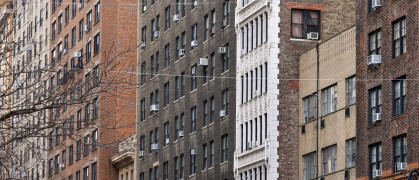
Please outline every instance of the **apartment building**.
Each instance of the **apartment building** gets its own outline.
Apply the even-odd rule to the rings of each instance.
[[[304,180],[321,178],[326,180],[345,179],[356,179],[355,171],[356,155],[356,141],[355,137],[356,133],[356,74],[356,33],[355,26],[352,27],[321,43],[314,48],[301,55],[299,61],[299,77],[300,81],[299,102],[299,171],[299,178]]]
[[[50,92],[57,95],[58,104],[62,103],[66,104],[48,111],[48,121],[54,123],[54,127],[49,130],[48,135],[47,175],[48,179],[61,179],[78,180],[82,178],[86,180],[104,180],[117,179],[118,172],[109,159],[118,151],[118,143],[122,141],[135,133],[135,99],[136,59],[137,55],[136,46],[137,33],[136,29],[137,21],[137,0],[52,0],[48,6],[50,18],[48,22],[51,34],[48,39],[50,46],[48,52],[51,58],[47,62],[51,68],[47,86]]]
[[[235,88],[236,55],[235,19],[234,10],[236,6],[236,1],[222,0],[211,1],[205,0],[176,0],[171,1],[155,0],[141,0],[139,6],[139,16],[138,31],[141,33],[138,40],[140,45],[138,52],[138,72],[140,85],[137,92],[137,142],[135,162],[136,179],[208,179],[233,179],[233,157],[235,142],[235,98]]]
[[[26,109],[32,104],[31,99],[35,99],[37,95],[33,93],[42,88],[42,82],[48,76],[44,71],[41,75],[41,70],[47,66],[49,45],[48,41],[49,33],[48,1],[42,0],[35,3],[24,1],[13,1],[13,36],[13,44],[12,67],[13,75],[10,75],[10,90],[12,97],[10,104],[10,110],[14,111]],[[13,142],[9,157],[12,161],[11,167],[9,172],[10,178],[31,179],[46,179],[46,154],[45,150],[46,138],[41,136],[46,132],[42,130],[35,132],[34,129],[42,120],[43,111],[26,114],[17,115],[12,118],[11,122],[10,137],[19,137],[24,133],[30,134],[27,138],[19,140]],[[18,130],[16,129],[26,129],[27,132]]]
[[[302,53],[314,47],[319,42],[350,26],[355,20],[355,2],[330,0],[326,1],[310,1],[298,0],[290,2],[267,0],[260,1],[248,0],[239,0],[237,4],[236,12],[237,20],[236,24],[237,44],[237,67],[236,80],[237,88],[236,93],[238,97],[236,98],[237,110],[235,162],[235,177],[244,179],[257,177],[261,179],[298,179],[299,145],[299,87],[298,75],[299,69],[298,59]]]
[[[419,1],[391,1],[357,0],[357,78],[363,81],[358,81],[357,88],[358,95],[357,102],[357,179],[417,179],[419,173],[413,169],[419,169],[418,114],[418,69],[419,61],[417,56],[418,48],[418,13]]]

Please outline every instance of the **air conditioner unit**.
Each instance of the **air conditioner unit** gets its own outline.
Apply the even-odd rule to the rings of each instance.
[[[383,6],[382,5],[381,0],[372,0],[372,8],[375,8]]]
[[[226,116],[226,111],[225,110],[221,110],[219,113],[221,118]]]
[[[402,162],[398,162],[397,164],[396,162],[396,167],[397,169],[395,170],[399,171],[403,171],[407,170],[407,163]]]
[[[146,46],[146,42],[142,42],[141,45],[141,49],[144,49]]]
[[[65,166],[65,164],[59,164],[60,169],[61,168],[64,168]]]
[[[197,64],[199,66],[208,66],[208,59],[206,58],[199,58]]]
[[[86,26],[85,24],[84,29],[86,33],[89,29],[89,26],[87,25]]]
[[[257,97],[259,94],[258,90],[255,90],[254,92],[254,96]]]
[[[215,34],[215,27],[211,27],[210,30],[210,34],[213,35]]]
[[[369,57],[368,55],[367,64],[368,65],[381,64],[381,55],[370,55]]]
[[[180,131],[179,133],[179,137],[184,137],[184,131]]]
[[[227,48],[225,47],[218,47],[218,53],[223,54],[225,54],[227,52]]]
[[[375,123],[379,121],[381,121],[381,113],[377,113],[373,114],[373,118],[372,116],[373,119],[374,124]]]
[[[81,57],[81,52],[74,52],[74,57],[78,58]]]
[[[241,55],[243,55],[247,54],[247,53],[246,49],[242,49],[241,51]]]
[[[158,144],[151,144],[151,150],[158,150]]]
[[[67,53],[67,49],[64,49],[63,52],[65,55]]]
[[[166,140],[166,144],[170,144],[168,143],[170,142],[168,138]]]
[[[194,7],[198,6],[198,0],[195,0],[193,6],[194,4]]]
[[[19,122],[19,118],[18,117],[14,117],[13,119],[13,123],[15,123]]]
[[[372,177],[373,175],[373,178],[377,178],[382,176],[382,170],[374,170],[373,173]]]
[[[319,38],[319,33],[315,32],[311,32],[307,34],[307,39],[312,40],[318,40]]]
[[[191,151],[191,155],[195,155],[196,153],[196,149],[191,149],[190,153]]]
[[[185,49],[179,49],[178,54],[180,56],[184,56],[185,54]]]
[[[226,19],[225,18],[222,22],[222,26],[223,28],[227,26],[228,24],[228,20]]]
[[[144,6],[143,9],[143,11],[146,11],[147,10],[147,6]]]
[[[193,40],[192,42],[191,40],[191,46],[195,47],[199,45],[198,44],[197,40]]]
[[[154,33],[154,37],[157,38],[160,36],[160,32],[159,31],[155,31]]]
[[[177,22],[181,19],[180,18],[179,14],[175,14],[173,17],[173,21]]]
[[[259,143],[258,141],[255,141],[253,146],[256,147],[260,144]]]
[[[78,8],[82,8],[82,3],[79,3]]]
[[[150,111],[158,111],[159,109],[159,105],[158,104],[154,104],[150,106]]]
[[[252,142],[247,142],[247,149],[252,149]]]
[[[139,157],[144,157],[144,153],[145,155],[144,151],[139,151]]]
[[[28,51],[32,51],[32,46],[29,46],[25,49]]]

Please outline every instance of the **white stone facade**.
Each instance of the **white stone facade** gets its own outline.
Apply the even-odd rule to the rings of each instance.
[[[236,14],[237,53],[236,94],[236,114],[236,144],[234,170],[235,170],[235,179],[241,180],[248,179],[256,179],[260,180],[275,179],[279,178],[278,169],[278,130],[278,118],[279,112],[277,109],[279,103],[278,96],[279,92],[277,87],[279,83],[278,76],[279,72],[278,68],[279,60],[278,55],[279,51],[279,30],[278,26],[280,22],[279,13],[279,0],[240,0],[237,5]]]

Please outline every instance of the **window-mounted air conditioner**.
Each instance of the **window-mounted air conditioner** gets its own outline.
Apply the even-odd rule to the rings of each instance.
[[[227,48],[225,47],[218,47],[218,53],[223,54],[225,54],[227,52]]]
[[[65,55],[67,53],[67,49],[64,49],[63,52]]]
[[[74,57],[78,58],[81,57],[81,52],[74,52]]]
[[[259,142],[257,141],[255,141],[253,147],[257,147],[259,144]]]
[[[191,40],[191,46],[195,47],[199,45],[198,44],[197,40],[193,40],[192,42]]]
[[[194,7],[198,6],[198,0],[195,0],[193,6],[194,4]]]
[[[155,144],[151,144],[151,150],[158,150],[158,144],[157,144],[153,143]]]
[[[179,137],[184,137],[184,131],[180,131],[179,133]]]
[[[225,110],[221,110],[219,113],[221,118],[226,116],[226,111]]]
[[[318,40],[319,38],[319,33],[317,32],[311,32],[307,34],[307,39],[310,40]]]
[[[196,153],[196,149],[191,149],[190,153],[191,151],[191,155],[195,155]]]
[[[145,156],[144,153],[145,155],[144,151],[139,151],[139,157],[144,157]]]
[[[60,169],[61,168],[64,168],[65,166],[65,164],[59,164]]]
[[[158,111],[159,109],[159,105],[158,104],[154,104],[150,106],[150,111]]]
[[[78,6],[78,8],[82,8],[83,5],[81,4],[83,3],[79,3]]]
[[[383,6],[382,5],[381,0],[372,0],[371,4],[372,2],[371,6],[372,4],[372,8],[375,8]]]
[[[170,141],[168,137],[166,140],[166,144],[169,144]]]
[[[175,14],[173,17],[173,21],[177,22],[181,19],[180,18],[179,14]]]
[[[146,47],[146,43],[144,42],[142,42],[141,45],[141,49],[144,49]]]
[[[199,58],[197,64],[199,66],[208,66],[208,59],[206,58]]]
[[[397,164],[396,162],[396,170],[399,171],[403,171],[407,170],[407,163],[402,162],[398,162]]]
[[[89,26],[87,25],[86,26],[85,24],[84,29],[86,33],[89,29]]]
[[[252,149],[252,142],[247,142],[247,149]]]
[[[222,24],[222,26],[223,28],[227,26],[228,24],[228,20],[227,19],[223,19]]]
[[[146,11],[147,10],[147,6],[143,6],[143,11]]]
[[[159,31],[155,31],[154,33],[154,37],[157,38],[160,36],[160,32]]]
[[[374,170],[373,173],[373,178],[377,178],[382,176],[382,170]]]
[[[369,57],[368,55],[367,64],[370,65],[381,64],[381,55],[370,55]]]
[[[379,121],[381,121],[381,113],[377,113],[373,114],[373,118],[372,116],[373,119],[374,124],[375,123]]]
[[[185,54],[185,49],[179,49],[178,54],[180,56],[184,56]]]

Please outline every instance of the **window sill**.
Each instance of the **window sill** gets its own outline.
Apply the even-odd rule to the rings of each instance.
[[[320,40],[321,39],[317,40],[310,40],[302,38],[301,39],[299,38],[290,38],[290,41],[294,41],[307,42],[319,42]]]
[[[189,136],[191,136],[195,134],[196,134],[196,130],[193,132],[189,133]]]
[[[220,76],[224,76],[224,75],[229,73],[229,70],[228,70],[224,71],[224,72],[220,74]]]
[[[381,125],[382,121],[381,119],[381,121],[373,124],[368,124],[367,130],[368,129],[370,129],[375,127]]]
[[[396,120],[406,116],[408,114],[404,113],[396,116],[391,117],[391,120]]]
[[[163,110],[164,110],[168,108],[169,108],[170,105],[169,104],[165,106],[164,105]]]
[[[196,172],[195,174],[189,175],[189,178],[195,177],[196,176]]]
[[[227,161],[220,163],[220,166],[227,164],[228,164],[228,159]]]
[[[398,56],[398,57],[393,58],[391,61],[392,62],[398,61],[405,58],[407,56],[407,52],[403,54]]]
[[[191,94],[197,91],[197,88],[196,88],[189,93]]]

